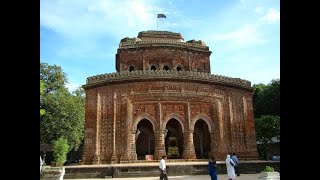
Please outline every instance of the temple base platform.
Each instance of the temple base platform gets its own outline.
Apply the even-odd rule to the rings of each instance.
[[[97,178],[109,178],[132,177],[150,177],[159,176],[159,161],[137,161],[133,163],[109,164],[87,165],[77,165],[65,166],[65,172],[64,179],[74,179]],[[166,164],[169,176],[196,175],[204,175],[208,174],[207,160],[182,160],[176,159],[174,160],[167,160]],[[266,167],[264,166],[270,166],[274,167],[275,171],[280,172],[280,161],[266,161],[256,160],[254,161],[243,161],[239,162],[239,168],[240,174],[259,173]],[[226,174],[227,172],[226,168],[225,161],[217,161],[218,167],[218,174]]]

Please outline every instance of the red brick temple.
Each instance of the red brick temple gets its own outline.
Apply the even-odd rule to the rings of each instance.
[[[211,52],[203,41],[190,40],[185,42],[180,33],[164,31],[141,31],[136,38],[125,38],[120,41],[116,56],[116,72],[88,77],[85,85],[83,85],[86,95],[84,148],[82,162],[84,164],[100,164],[134,162],[138,160],[160,160],[162,155],[167,155],[169,159],[178,159],[187,160],[206,159],[212,155],[218,160],[225,160],[227,154],[234,152],[242,159],[249,160],[258,158],[256,145],[252,101],[254,90],[251,86],[251,82],[238,78],[234,78],[211,74],[210,67],[210,58]]]

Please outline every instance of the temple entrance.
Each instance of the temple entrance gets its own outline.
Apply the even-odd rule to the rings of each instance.
[[[193,142],[194,140],[195,151],[197,159],[208,159],[209,157],[210,147],[211,141],[207,123],[204,120],[200,119],[196,122],[194,129],[193,138],[194,138]]]
[[[136,137],[136,147],[137,159],[140,160],[145,160],[147,154],[148,155],[153,155],[154,153],[154,134],[153,127],[150,121],[146,119],[142,119],[138,124],[137,126]]]
[[[168,159],[180,159],[182,158],[183,148],[183,136],[181,124],[180,125],[179,121],[173,118],[169,120],[166,126],[165,135],[165,148]]]

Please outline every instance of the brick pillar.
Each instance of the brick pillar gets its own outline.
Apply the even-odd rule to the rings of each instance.
[[[117,106],[116,108],[117,104],[117,99],[116,101],[117,96],[115,92],[114,91],[113,103],[114,107],[114,110],[113,114],[114,112],[113,123],[113,148],[111,160],[111,163],[117,163],[116,145],[116,116]]]
[[[136,141],[135,136],[136,138],[136,133],[134,129],[131,133],[130,149],[130,160],[133,161],[137,160],[136,145]]]
[[[132,105],[130,99],[125,95],[123,95],[122,98],[122,105],[127,105],[122,107],[127,111],[122,111],[122,112],[121,116],[125,118],[122,118],[122,120],[125,125],[122,129],[123,130],[122,132],[123,136],[122,137],[122,141],[123,145],[122,146],[120,162],[126,162],[131,161],[131,157],[132,141]]]
[[[154,159],[157,160],[162,159],[160,158],[164,155],[166,155],[165,149],[164,138],[164,130],[158,130],[157,132],[156,130],[155,137],[155,144]]]
[[[215,117],[214,122],[216,123],[213,137],[214,137],[214,143],[216,143],[216,147],[215,145],[216,150],[213,152],[213,156],[214,154],[216,160],[225,160],[228,152],[226,149],[227,146],[226,141],[226,137],[225,124],[223,120],[223,108],[222,103],[220,99],[216,99],[214,102],[214,115],[215,113],[214,119]]]
[[[192,129],[192,130],[185,130],[184,135],[184,146],[182,158],[185,159],[196,159],[196,156],[194,148],[193,137],[193,129],[195,127],[191,127]],[[190,118],[191,116],[190,104],[191,103],[187,102],[186,107],[186,111],[187,119],[189,127],[190,127],[191,120]]]
[[[215,130],[212,130],[210,133],[210,139],[211,143],[210,146],[210,150],[209,159],[210,157],[210,156],[214,156],[214,157],[218,156],[217,151],[218,153],[218,144]]]
[[[81,165],[82,164],[93,164],[95,151],[96,151],[96,140],[95,142],[96,134],[97,113],[97,94],[96,90],[85,90],[86,94],[86,98],[85,117],[85,127],[84,142],[84,146]]]
[[[244,110],[246,111],[245,116],[245,122],[246,144],[247,142],[246,147],[247,147],[246,152],[246,159],[254,160],[258,159],[258,154],[256,142],[255,128],[254,119],[253,108],[252,97],[250,97],[246,99],[245,107]]]
[[[184,144],[185,144],[182,157],[184,159],[196,159],[196,156],[194,148],[193,137],[193,131],[191,130],[189,130],[184,132],[184,141],[185,139]]]
[[[159,124],[159,130],[155,130],[155,145],[154,156],[154,160],[160,160],[163,155],[166,155],[165,149],[164,138],[164,130],[160,130],[162,129],[162,106],[160,102],[158,102],[157,108],[158,114],[157,112],[157,117]]]
[[[96,117],[95,132],[95,143],[94,141],[95,146],[95,150],[93,158],[93,164],[99,164],[100,162],[100,131],[101,115],[101,101],[100,103],[101,98],[100,93],[97,93],[97,100],[96,113],[97,113]]]

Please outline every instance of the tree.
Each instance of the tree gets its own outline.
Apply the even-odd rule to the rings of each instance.
[[[254,113],[254,117],[259,117],[264,113],[263,111],[264,103],[262,96],[264,95],[262,95],[264,90],[266,89],[266,85],[261,83],[259,84],[255,84],[254,83],[253,88],[255,88],[255,91],[253,97],[253,105]]]
[[[256,140],[261,143],[261,150],[264,154],[265,158],[266,156],[267,151],[268,153],[267,145],[268,143],[273,142],[272,139],[274,137],[280,139],[280,118],[279,116],[263,115],[261,117],[255,120]]]
[[[67,74],[63,72],[62,68],[56,65],[49,65],[46,63],[40,63],[40,81],[41,79],[44,83],[44,91],[45,93],[49,93],[58,89],[65,88],[65,84],[68,83]]]
[[[71,149],[77,149],[80,145],[84,136],[84,126],[85,100],[83,89],[80,87],[75,91],[71,94],[65,86],[67,79],[66,74],[63,72],[61,67],[55,65],[51,66],[45,63],[41,63],[40,70],[40,75],[41,79],[44,83],[44,92],[41,98],[40,104],[42,109],[44,109],[46,113],[40,117],[40,143],[50,144],[52,141],[56,140],[60,137],[66,138]]]
[[[265,95],[268,100],[266,104],[266,111],[264,114],[279,116],[280,116],[280,79],[276,79],[278,80],[272,80],[271,83],[268,84],[268,88],[265,91]]]
[[[276,79],[278,80],[272,80],[268,85],[260,84],[253,85],[253,88],[255,88],[255,92],[253,96],[253,102],[254,116],[255,118],[259,118],[263,115],[271,115],[280,116],[280,79]]]
[[[40,129],[41,135],[41,141],[47,143],[62,136],[67,137],[70,147],[77,149],[79,146],[83,138],[84,126],[84,100],[78,97],[71,94],[65,90],[60,90],[48,95],[44,97],[44,103],[43,107],[46,109],[46,113],[43,117],[41,123]]]

